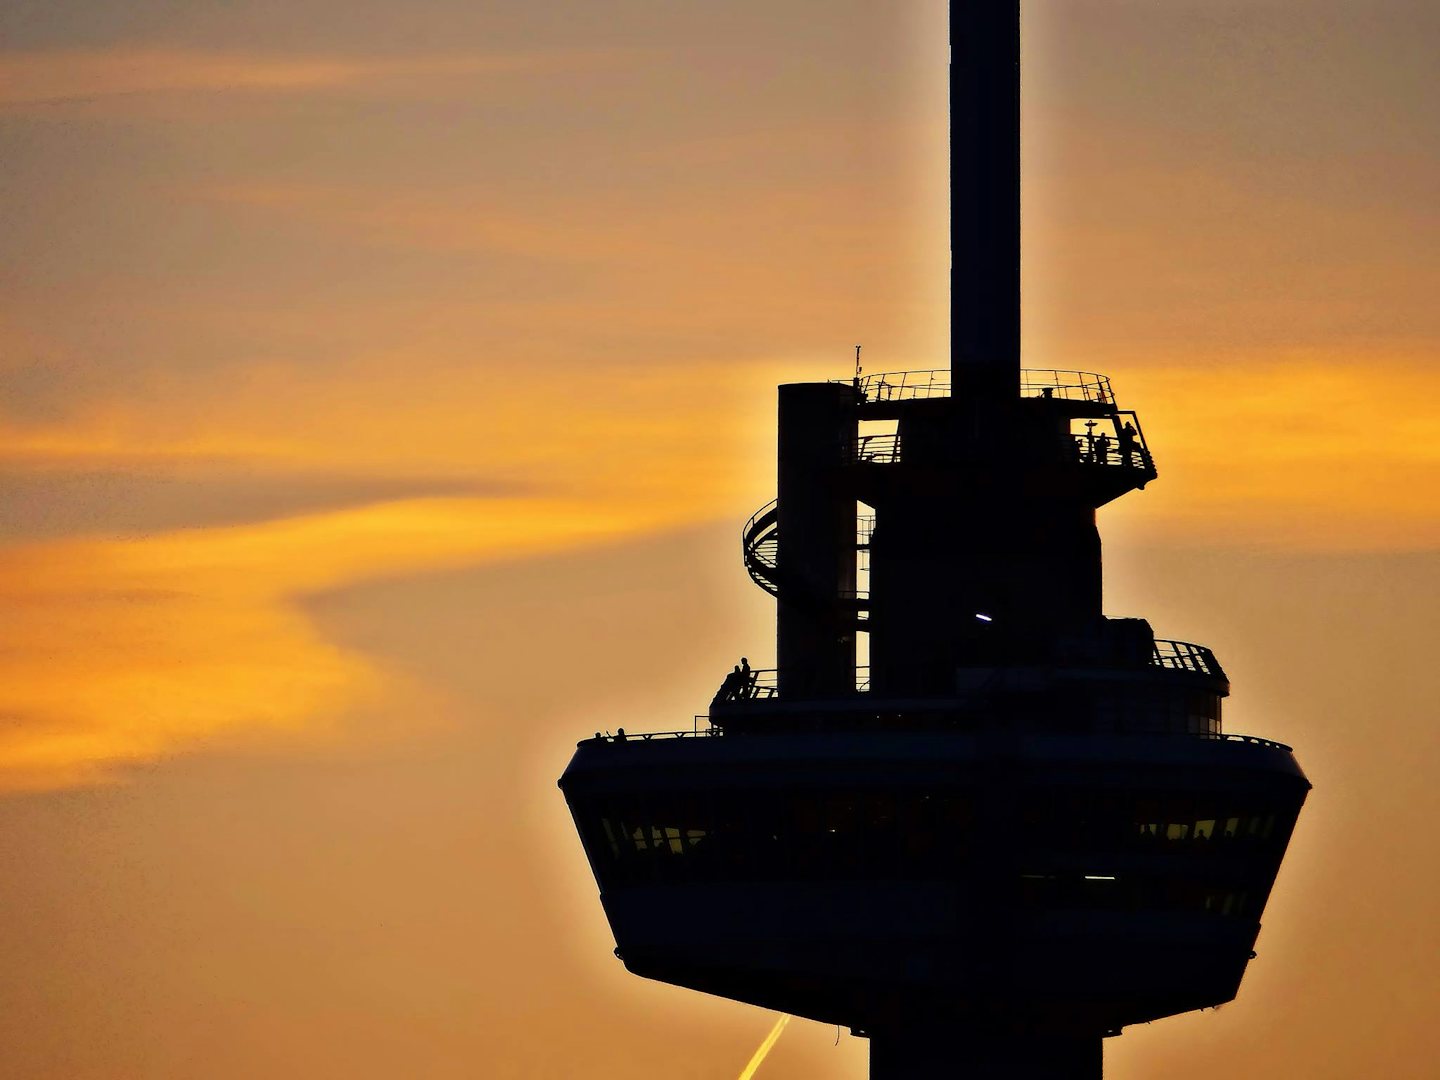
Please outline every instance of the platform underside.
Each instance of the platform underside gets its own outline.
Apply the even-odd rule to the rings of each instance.
[[[582,747],[563,783],[601,887],[619,956],[635,974],[862,1031],[892,1029],[920,1010],[970,1028],[1006,1023],[1033,1034],[1095,1038],[1124,1026],[1232,1000],[1252,954],[1261,914],[1307,785],[1288,752],[1269,747],[1170,737],[1005,740],[870,733],[843,737],[725,737]]]

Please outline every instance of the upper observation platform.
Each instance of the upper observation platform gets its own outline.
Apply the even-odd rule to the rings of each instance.
[[[1127,666],[1202,676],[1219,686],[1228,687],[1228,678],[1211,649],[1203,645],[1171,639],[1155,638],[1151,649],[1133,658]],[[723,704],[768,701],[780,697],[776,669],[746,669],[727,674],[715,696],[715,702]],[[869,668],[863,665],[857,666],[853,694],[866,694],[871,692]]]
[[[1020,370],[1019,396],[1083,402],[1104,408],[1113,408],[1115,399],[1108,376],[1084,371],[1034,368]],[[953,390],[952,371],[946,368],[874,373],[849,381],[861,393],[866,404],[875,405],[916,400],[951,397]],[[830,380],[843,385],[846,380]]]
[[[1221,735],[1221,701],[1229,692],[1229,679],[1210,648],[1193,643],[1153,637],[1147,642],[1136,639],[1128,655],[1080,649],[1045,664],[1022,667],[956,669],[947,691],[918,695],[907,691],[903,672],[885,674],[865,664],[855,666],[853,681],[821,693],[786,694],[778,670],[740,667],[726,675],[709,706],[708,724],[735,732],[771,733],[800,730],[978,731],[999,726],[1016,732]],[[1149,628],[1141,619],[1128,629]]]
[[[1040,438],[1026,440],[1018,450],[1026,456],[1103,468],[1106,474],[1090,473],[1108,497],[1145,486],[1157,473],[1136,412],[1119,407],[1109,376],[1086,371],[1036,368],[1020,370],[1014,399],[1020,403],[1020,423],[1033,431],[1038,426],[1044,431]],[[856,390],[856,419],[873,431],[862,430],[854,443],[852,461],[870,465],[894,465],[930,457],[923,448],[907,455],[903,435],[906,420],[955,396],[950,369],[932,369],[877,373],[847,381],[834,379],[831,385],[848,385]],[[896,431],[872,432],[886,420],[900,425]]]

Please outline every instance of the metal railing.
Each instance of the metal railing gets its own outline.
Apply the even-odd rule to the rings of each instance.
[[[1086,433],[1072,433],[1070,437],[1074,444],[1076,457],[1081,463],[1132,468],[1153,472],[1153,462],[1147,448],[1138,440],[1090,432]]]
[[[857,527],[856,542],[857,548],[865,548],[869,546],[875,525],[875,515],[858,515],[857,520]]]
[[[664,740],[723,737],[723,728],[711,725],[709,715],[697,715],[696,726],[690,731],[647,732],[643,733],[598,733],[576,745],[592,742],[612,743],[645,742]],[[1201,739],[1254,745],[1293,754],[1293,747],[1277,741],[1251,735],[1234,733],[1175,733],[1164,737]],[[1143,737],[1155,737],[1153,733]],[[1137,733],[1131,737],[1142,737]],[[707,725],[702,727],[701,720]]]
[[[854,380],[853,384],[867,402],[884,402],[946,397],[951,395],[951,373],[949,369],[923,370],[877,373]]]
[[[1153,463],[1148,450],[1138,438],[1125,438],[1105,433],[1087,432],[1068,435],[1073,447],[1073,458],[1083,463],[1131,468],[1153,472]],[[859,437],[855,449],[855,461],[877,464],[896,464],[902,460],[902,443],[899,433]]]
[[[1246,743],[1289,752],[1293,752],[1293,747],[1276,741],[1246,734],[1216,733],[1185,733],[1190,737],[1219,741]]]
[[[742,528],[742,544],[747,556],[747,564],[752,556],[763,568],[773,571],[777,566],[778,522],[778,501],[772,499],[749,518]],[[876,518],[872,515],[857,515],[856,524],[856,548],[868,547],[873,531]]]
[[[742,549],[744,566],[754,582],[771,595],[778,595],[776,576],[778,569],[778,500],[772,500],[751,516],[742,529]]]
[[[1209,648],[1192,643],[1168,639],[1156,639],[1152,655],[1151,666],[1221,678],[1226,676]],[[777,669],[752,669],[744,679],[737,679],[736,672],[731,672],[726,678],[715,698],[715,703],[731,703],[756,700],[770,700],[779,698]],[[870,666],[860,664],[856,669],[855,693],[869,693],[871,688]]]
[[[892,464],[898,462],[901,456],[901,442],[899,433],[863,436],[856,440],[855,449],[855,460],[859,462],[867,462],[883,464]]]
[[[778,672],[774,669],[757,669],[746,671],[737,668],[725,676],[711,703],[715,705],[771,699],[778,697]]]
[[[1083,401],[1112,407],[1115,401],[1110,380],[1107,376],[1095,373],[1060,369],[1027,369],[1021,370],[1020,393],[1021,397],[1035,397],[1073,401]]]
[[[698,725],[691,731],[678,731],[631,733],[597,733],[589,739],[582,740],[578,745],[594,742],[609,743],[647,742],[662,740],[718,737],[723,734],[721,729],[713,726],[699,727]],[[709,725],[709,716],[702,715],[696,717],[697,721],[704,721]]]
[[[1060,369],[1025,368],[1020,371],[1019,392],[1021,397],[1038,397],[1087,402],[1112,407],[1115,401],[1109,377],[1097,373]],[[884,403],[952,396],[951,369],[936,369],[875,373],[849,381],[868,403]]]
[[[1167,639],[1156,639],[1151,663],[1155,666],[1173,670],[1181,670],[1209,676],[1223,678],[1224,673],[1210,648],[1192,643]]]
[[[748,519],[742,529],[742,558],[747,571],[755,583],[773,596],[780,596],[778,501],[772,500]],[[874,515],[857,516],[855,545],[863,560],[868,558],[868,545],[874,522]],[[860,610],[864,610],[869,598],[869,589],[855,588],[821,599],[836,599],[853,603]]]
[[[775,699],[779,697],[777,669],[753,669],[745,679],[736,679],[736,672],[731,672],[725,679],[712,704],[726,704],[746,701]],[[870,689],[870,669],[868,665],[860,665],[855,668],[855,693],[867,693]]]

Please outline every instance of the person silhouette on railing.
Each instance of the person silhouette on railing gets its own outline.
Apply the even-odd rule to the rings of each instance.
[[[1119,452],[1122,464],[1128,466],[1132,464],[1132,454],[1137,438],[1137,431],[1128,420],[1119,432],[1118,441]]]
[[[742,657],[741,663],[735,666],[731,672],[727,674],[718,691],[712,700],[712,704],[745,700],[754,697],[754,690],[758,675],[751,668],[747,658]]]
[[[720,687],[712,700],[712,705],[737,700],[740,696],[743,679],[740,666],[736,665],[732,671],[727,673]]]
[[[752,670],[748,662],[748,658],[742,657],[740,667],[743,690],[743,695],[747,700],[756,697],[756,689],[758,681],[758,673]]]
[[[1108,436],[1102,433],[1095,437],[1094,444],[1095,460],[1097,464],[1107,464],[1110,445],[1110,440]]]

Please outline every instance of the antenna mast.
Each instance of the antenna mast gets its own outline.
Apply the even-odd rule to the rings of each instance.
[[[1021,352],[1020,325],[1020,0],[983,0],[951,7],[951,63],[950,67],[952,376],[956,399],[993,400],[1017,397]]]

